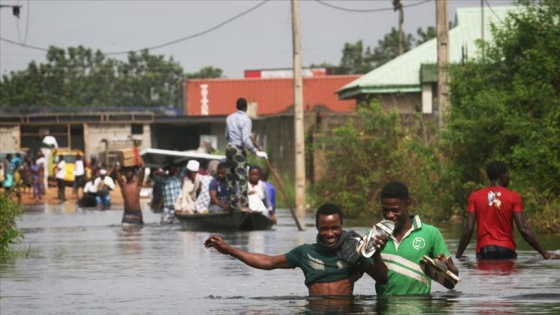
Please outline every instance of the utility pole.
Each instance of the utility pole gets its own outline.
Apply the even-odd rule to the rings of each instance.
[[[441,129],[443,126],[443,122],[447,115],[449,110],[448,90],[449,76],[449,56],[448,33],[448,13],[447,0],[436,0],[436,21],[437,43],[438,82],[437,95],[439,113],[438,122]]]
[[[399,56],[403,54],[404,52],[403,34],[404,14],[403,6],[402,5],[401,0],[393,0],[394,11],[399,11],[399,16],[398,37],[398,54]]]
[[[294,93],[294,122],[295,144],[295,205],[298,218],[302,221],[305,216],[305,159],[304,124],[303,101],[302,67],[300,41],[299,20],[299,0],[291,0],[292,10],[293,51],[293,71],[294,75],[293,79]]]

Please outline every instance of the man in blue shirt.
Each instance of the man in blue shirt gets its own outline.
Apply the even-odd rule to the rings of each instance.
[[[239,190],[240,198],[239,203],[239,207],[248,209],[247,184],[247,168],[246,149],[254,153],[259,157],[264,158],[268,158],[267,153],[257,149],[251,140],[252,122],[247,113],[247,101],[243,98],[239,98],[236,103],[237,111],[226,118],[226,125],[225,136],[228,141],[226,149],[226,158],[230,166],[227,178],[228,188],[230,199],[230,206],[235,208],[238,203],[237,196],[237,190]]]

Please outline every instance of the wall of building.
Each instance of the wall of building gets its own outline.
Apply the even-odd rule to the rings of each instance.
[[[192,79],[184,82],[185,116],[204,116],[227,115],[235,110],[236,99],[243,96],[248,102],[256,104],[256,116],[266,116],[293,113],[293,78],[279,78],[265,79],[249,78],[247,79]],[[323,108],[333,112],[347,113],[355,110],[356,100],[339,100],[336,90],[348,83],[360,77],[360,75],[333,75],[329,76],[303,78],[303,106],[305,111],[312,111],[318,108]]]
[[[132,124],[84,124],[85,154],[88,159],[91,154],[99,155],[100,152],[104,152],[106,143],[102,140],[109,140],[108,144],[109,150],[114,149],[118,149],[132,146],[132,139],[139,140],[141,141],[140,150],[151,147],[151,125],[145,124],[139,127],[142,133],[141,135],[135,127],[136,134],[133,135]]]
[[[20,129],[18,125],[14,126],[0,126],[0,151],[2,152],[17,151],[21,151],[20,142]]]
[[[397,109],[400,113],[405,114],[417,113],[422,111],[422,93],[402,93],[400,94],[381,94],[377,96],[383,108],[392,110]]]

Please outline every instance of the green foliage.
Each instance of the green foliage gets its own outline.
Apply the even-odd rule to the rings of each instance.
[[[436,34],[436,29],[434,26],[430,26],[425,29],[424,31],[422,28],[418,28],[417,31],[418,39],[416,39],[416,44],[417,46],[431,39],[436,38],[437,32]]]
[[[434,153],[435,143],[428,135],[433,127],[420,116],[405,116],[393,111],[386,112],[376,102],[359,106],[356,114],[345,123],[321,134],[315,141],[313,149],[323,151],[327,162],[328,175],[316,184],[311,192],[316,203],[334,202],[343,206],[346,214],[349,218],[370,219],[380,216],[379,205],[379,196],[381,188],[388,182],[395,180],[406,182],[415,198],[416,210],[434,217],[444,217],[437,207],[433,208],[425,205],[433,206],[439,197],[438,190],[433,190],[439,169]]]
[[[188,79],[198,79],[217,78],[221,78],[223,73],[222,69],[218,68],[215,68],[211,66],[206,66],[199,71],[195,73],[188,73],[187,76]]]
[[[2,261],[9,257],[11,246],[22,238],[22,235],[17,228],[17,220],[23,213],[23,209],[21,205],[10,200],[10,196],[6,193],[0,193],[0,261]]]
[[[526,192],[525,207],[528,213],[543,211],[543,205],[558,207],[558,202],[553,202],[560,192],[560,62],[560,3],[556,1],[542,1],[537,5],[528,6],[517,15],[510,15],[505,22],[505,27],[493,30],[495,41],[486,46],[487,54],[483,60],[452,69],[451,99],[452,107],[447,130],[441,134],[443,141],[442,149],[448,160],[448,183],[459,204],[464,204],[468,195],[466,188],[451,182],[485,182],[484,166],[491,160],[502,160],[510,166],[513,190]],[[450,204],[452,208],[458,205]]]
[[[163,55],[152,55],[146,50],[139,53],[129,52],[127,62],[108,58],[101,52],[82,47],[71,47],[66,50],[51,45],[46,56],[47,62],[43,64],[38,64],[34,61],[29,64],[27,69],[23,71],[13,72],[9,75],[3,75],[0,85],[0,102],[4,108],[11,107],[17,108],[30,106],[79,108],[129,106],[141,107],[146,106],[161,106],[182,107],[182,92],[183,70],[181,66],[171,58],[167,61]]]
[[[371,64],[371,47],[364,47],[361,40],[353,44],[349,43],[345,43],[341,60],[340,65],[337,72],[340,74],[355,74],[366,73],[372,70],[374,68]]]
[[[340,64],[338,66],[324,62],[320,64],[313,64],[309,67],[322,67],[332,69],[332,74],[363,74],[367,73],[375,68],[380,66],[398,56],[398,31],[393,27],[390,33],[386,34],[383,39],[378,41],[377,47],[373,48],[369,46],[365,46],[361,39],[354,44],[350,43],[345,43],[342,53]],[[436,36],[434,27],[429,27],[424,31],[421,27],[417,31],[418,39],[411,34],[403,34],[403,47],[405,52],[422,43],[433,38]]]
[[[378,41],[378,44],[374,51],[373,55],[371,56],[371,60],[374,66],[378,67],[384,64],[398,56],[398,30],[392,27],[391,32],[385,35],[383,39]],[[409,34],[403,34],[403,51],[405,52],[410,50],[413,46],[414,39],[413,35]]]

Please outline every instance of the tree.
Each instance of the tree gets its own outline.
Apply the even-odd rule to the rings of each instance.
[[[449,160],[450,173],[455,174],[455,194],[459,202],[464,204],[466,193],[462,183],[485,183],[483,167],[491,160],[500,159],[508,163],[514,180],[512,186],[525,192],[524,199],[528,212],[538,210],[542,218],[558,217],[558,210],[544,214],[546,209],[558,209],[560,205],[557,197],[560,192],[560,145],[560,53],[560,2],[552,0],[540,0],[536,5],[526,0],[524,8],[517,13],[511,13],[500,28],[493,28],[494,42],[486,44],[486,58],[452,69],[451,96],[452,107],[447,130],[443,134],[445,154]]]
[[[383,39],[378,41],[378,45],[373,51],[373,55],[371,56],[371,60],[374,66],[378,67],[393,59],[399,55],[398,49],[399,37],[398,31],[392,26],[391,32],[385,35]],[[410,34],[406,34],[403,38],[403,44],[404,52],[408,51],[413,47],[414,41],[414,37]]]
[[[395,58],[399,55],[399,35],[396,29],[392,28],[390,33],[386,34],[383,39],[378,41],[378,45],[374,50],[369,46],[365,46],[361,40],[354,44],[350,43],[345,43],[342,53],[342,57],[338,66],[324,62],[320,64],[313,64],[309,67],[322,67],[332,69],[332,74],[364,74],[374,69]],[[421,27],[417,31],[419,38],[415,39],[411,33],[404,36],[403,48],[405,52],[409,50],[415,45],[417,46],[430,39],[435,38],[435,27],[428,27],[425,32]]]
[[[218,68],[215,68],[211,66],[206,66],[201,69],[197,72],[193,73],[188,73],[187,76],[188,79],[197,79],[216,78],[221,78],[223,73],[222,69]]]
[[[436,38],[437,33],[436,32],[436,28],[432,26],[430,26],[424,31],[421,27],[417,29],[417,33],[418,37],[415,41],[416,42],[416,46],[418,46],[429,40]]]
[[[43,64],[38,64],[33,60],[24,71],[12,72],[9,76],[3,75],[0,85],[0,102],[4,108],[12,108],[21,109],[36,106],[55,108],[63,107],[92,109],[92,107],[129,106],[138,107],[156,105],[182,107],[182,90],[183,70],[181,66],[171,58],[167,60],[163,55],[152,55],[146,50],[139,53],[129,52],[127,62],[108,58],[99,50],[95,51],[81,46],[62,49],[51,45],[46,56],[47,62]]]
[[[343,50],[343,56],[342,56],[338,72],[341,74],[361,74],[366,73],[372,70],[373,68],[371,64],[371,51],[370,47],[364,48],[362,40],[360,40],[354,44],[346,43]]]

